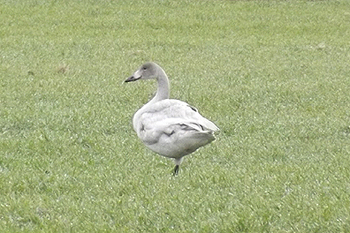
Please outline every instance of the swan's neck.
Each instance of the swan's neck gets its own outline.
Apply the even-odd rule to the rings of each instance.
[[[156,95],[146,104],[140,109],[136,112],[133,118],[133,125],[136,132],[139,132],[139,127],[141,127],[142,126],[138,124],[139,118],[146,109],[153,104],[159,101],[170,98],[169,97],[169,80],[163,69],[159,67],[159,69],[157,77],[158,86]]]
[[[157,79],[158,85],[157,92],[155,96],[149,103],[154,103],[169,98],[169,92],[170,92],[169,88],[170,84],[169,85],[169,80],[163,69],[160,69],[158,75]]]

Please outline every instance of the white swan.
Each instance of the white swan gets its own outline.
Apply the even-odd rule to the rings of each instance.
[[[163,69],[155,63],[150,62],[142,65],[132,76],[124,81],[129,82],[141,79],[156,79],[158,82],[158,88],[155,97],[136,112],[133,117],[133,127],[139,137],[146,146],[155,152],[165,157],[174,158],[175,162],[174,175],[177,175],[179,168],[184,156],[189,154],[195,151],[199,148],[209,143],[215,139],[213,133],[219,129],[215,124],[200,115],[195,108],[184,102],[173,99],[169,99],[169,81],[167,76]]]

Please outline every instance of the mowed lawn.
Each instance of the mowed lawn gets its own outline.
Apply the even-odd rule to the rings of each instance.
[[[0,232],[350,232],[350,2],[345,0],[323,1],[236,1],[212,0],[178,1],[156,0],[142,1],[12,0],[0,0]],[[163,67],[171,80],[171,97],[185,101],[198,108],[202,115],[216,123],[221,130],[215,142],[186,157],[176,178],[172,176],[173,162],[150,151],[140,142],[132,128],[131,120],[134,112],[151,98],[156,88],[154,81],[122,83],[145,61],[155,61]]]

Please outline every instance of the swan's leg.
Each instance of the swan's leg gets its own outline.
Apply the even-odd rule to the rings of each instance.
[[[179,167],[179,165],[176,165],[173,172],[173,175],[176,176],[178,175]]]
[[[175,166],[173,174],[174,176],[178,175],[180,164],[182,163],[183,159],[183,157],[179,157],[181,158],[175,158],[174,163],[175,161],[176,166]]]

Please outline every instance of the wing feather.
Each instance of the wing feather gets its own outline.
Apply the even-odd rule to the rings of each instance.
[[[186,154],[191,153],[200,147],[214,140],[213,133],[218,130],[218,127],[213,123],[200,115],[196,109],[184,102],[177,100],[168,99],[160,101],[149,106],[144,106],[134,117],[134,127],[140,139],[149,147],[153,150],[165,156],[182,156]]]

